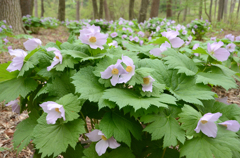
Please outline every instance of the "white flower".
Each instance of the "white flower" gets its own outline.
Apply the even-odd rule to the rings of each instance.
[[[33,50],[42,44],[41,40],[36,38],[31,38],[33,39],[29,39],[25,42],[23,44],[26,49],[26,50],[31,51]]]
[[[92,132],[85,134],[92,142],[100,141],[96,144],[95,149],[99,156],[100,156],[105,153],[108,147],[112,149],[114,149],[120,146],[120,144],[112,137],[108,139],[105,136],[100,130],[93,130]]]
[[[14,49],[16,50],[10,49],[9,52],[11,56],[15,56],[12,61],[10,65],[8,66],[7,71],[11,72],[17,70],[19,70],[20,71],[23,65],[24,59],[27,54],[24,50],[20,49]]]
[[[150,76],[146,76],[148,77],[144,77],[143,80],[142,89],[144,92],[147,91],[152,92],[152,84],[155,80]]]
[[[55,51],[53,53],[55,54],[55,58],[54,56],[53,61],[50,66],[47,67],[47,70],[50,71],[53,67],[59,63],[62,64],[62,57],[61,52],[57,49],[53,47],[49,47],[48,49],[47,47],[47,51]]]
[[[19,114],[20,112],[20,108],[19,101],[20,103],[19,99],[15,99],[15,100],[9,102],[4,106],[12,106],[12,112],[15,112]]]

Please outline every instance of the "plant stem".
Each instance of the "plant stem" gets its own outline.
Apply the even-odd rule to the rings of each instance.
[[[166,151],[166,147],[163,151],[162,157],[160,158],[164,158],[165,153]]]
[[[86,119],[82,112],[80,111],[81,116],[82,116],[85,121],[85,129],[87,132],[88,134],[89,132],[89,131],[87,127],[87,124]]]

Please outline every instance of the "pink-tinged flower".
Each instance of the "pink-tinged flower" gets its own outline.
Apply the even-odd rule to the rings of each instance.
[[[6,43],[4,43],[5,45],[9,42],[7,38],[5,38],[2,40]]]
[[[133,36],[129,36],[129,40],[132,41],[134,40]]]
[[[205,114],[198,122],[197,127],[195,129],[196,133],[199,133],[200,131],[200,130],[206,135],[209,137],[211,137],[215,138],[217,135],[217,126],[214,122],[218,120],[221,115],[222,117],[222,114],[218,112],[214,114],[210,113]]]
[[[178,37],[176,36],[180,34],[179,33],[178,31],[169,31],[167,32],[163,32],[161,33],[162,35],[163,36],[167,38],[168,38],[168,39],[170,42],[173,48],[177,48],[181,47],[184,43],[184,41]]]
[[[112,34],[111,32],[111,37],[113,38],[117,37],[118,33],[117,32],[113,32]]]
[[[140,40],[139,44],[141,45],[139,46],[142,46],[144,42],[143,40]]]
[[[124,27],[121,29],[124,31],[128,30]]]
[[[121,64],[122,60],[118,59],[117,63],[115,65],[111,65],[104,71],[99,73],[101,73],[101,78],[105,79],[109,79],[111,77],[112,77],[111,80],[110,80],[112,85],[115,86],[118,82],[119,84],[119,76],[125,73],[127,73],[124,69],[122,65]]]
[[[96,151],[99,156],[100,156],[105,153],[108,147],[112,149],[115,149],[121,145],[112,137],[108,139],[106,137],[102,132],[103,131],[97,130],[96,129],[91,132],[86,134],[85,134],[89,139],[90,141],[95,142],[100,141],[96,144],[95,149]]]
[[[157,26],[156,28],[156,32],[158,32],[160,30],[160,26]]]
[[[40,107],[42,107],[44,112],[48,113],[47,114],[46,121],[47,119],[47,124],[55,124],[57,119],[59,118],[63,118],[65,121],[65,111],[62,105],[55,103],[57,102],[50,101],[46,101],[48,102],[45,102],[41,104],[40,103]]]
[[[138,40],[140,39],[136,36],[132,39],[136,42],[140,41]]]
[[[230,39],[228,40],[234,41],[234,38],[235,36],[231,34],[227,34],[229,35],[225,35],[225,38]]]
[[[127,83],[135,73],[135,66],[132,59],[127,56],[123,56],[122,54],[122,62],[127,66],[126,69],[126,73],[122,74],[121,75],[119,79],[119,83]]]
[[[195,30],[197,28],[199,27],[196,25],[194,25]]]
[[[15,112],[19,114],[20,112],[20,100],[19,99],[15,99],[15,100],[9,102],[4,106],[11,106],[12,108],[12,112]]]
[[[112,43],[107,44],[110,46],[115,46],[117,49],[118,45],[117,41],[113,40]]]
[[[149,53],[155,56],[160,56],[161,58],[162,54],[161,56],[162,52],[163,52],[167,50],[167,48],[171,48],[171,46],[166,40],[165,43],[161,44],[160,48],[153,48],[152,51],[151,49]]]
[[[147,91],[152,92],[152,84],[155,80],[150,76],[145,77],[143,79],[142,89],[145,93]]]
[[[80,30],[80,34],[79,39],[80,39],[82,43],[88,44],[92,49],[95,49],[100,48],[101,50],[105,47],[101,46],[103,45],[107,42],[108,34],[106,34],[100,33],[100,27],[98,27],[93,25],[86,28],[82,29],[84,30]]]
[[[191,41],[185,41],[185,44],[186,46],[190,44]]]
[[[47,70],[50,71],[53,67],[59,63],[62,64],[62,57],[61,53],[58,49],[53,47],[49,47],[48,49],[47,47],[47,51],[53,51],[54,55],[55,53],[55,58],[54,56],[53,61],[50,66],[47,67]]]
[[[236,41],[240,41],[240,36],[237,36],[236,39]]]
[[[199,47],[199,43],[196,43],[193,47],[192,49],[194,50],[198,48]],[[199,54],[198,53],[194,53],[195,56],[199,56]]]
[[[233,43],[231,43],[227,45],[226,48],[229,52],[234,52],[235,50],[236,45]]]
[[[210,40],[212,41],[216,41],[216,37],[211,37]]]
[[[128,35],[122,35],[122,39],[125,39],[127,36]]]
[[[140,37],[144,37],[145,34],[143,33],[145,32],[139,31],[138,34]]]
[[[193,30],[192,28],[192,33],[195,34],[194,28]]]
[[[6,20],[4,20],[3,21],[6,25]]]
[[[151,35],[148,39],[150,41],[152,39]]]
[[[127,28],[128,31],[132,33],[134,31],[130,28]]]
[[[187,24],[187,28],[191,27],[190,26],[190,24]]]
[[[211,44],[209,42],[207,45],[208,53],[214,56],[217,60],[222,61],[223,61],[227,60],[230,55],[229,51],[228,50],[224,48],[219,48],[224,45],[222,41],[218,41],[220,42],[215,42]]]
[[[19,70],[20,71],[23,65],[24,59],[26,57],[27,53],[21,49],[14,49],[16,50],[10,49],[9,52],[11,56],[15,56],[12,61],[11,63],[6,70],[10,72],[17,70]]]
[[[183,35],[186,35],[187,33],[186,29],[185,31],[184,29],[182,32]]]
[[[41,46],[42,42],[41,40],[36,38],[31,38],[33,39],[29,39],[25,42],[23,44],[26,50],[31,51],[38,47],[39,46]]]
[[[131,20],[128,24],[129,26],[134,25],[134,24]]]
[[[189,41],[192,41],[192,37],[191,34],[188,38]]]
[[[228,128],[226,129],[234,132],[238,132],[240,128],[240,123],[239,125],[238,121],[234,120],[229,120],[221,123],[217,123],[224,126]]]

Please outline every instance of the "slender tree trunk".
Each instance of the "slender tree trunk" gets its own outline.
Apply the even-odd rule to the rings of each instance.
[[[141,3],[141,7],[139,12],[138,23],[143,22],[146,20],[147,11],[149,2],[149,0],[142,0]]]
[[[224,0],[219,0],[218,14],[218,16],[217,21],[220,22],[223,17],[224,5]]]
[[[58,14],[58,19],[61,21],[65,21],[65,0],[59,0]]]
[[[183,9],[182,9],[178,11],[177,18],[178,24],[179,22],[179,18],[181,13]],[[181,0],[179,0],[179,7],[181,4]],[[187,8],[183,8],[185,9]],[[188,10],[186,10],[186,11],[187,11]]]
[[[219,0],[215,0],[215,6],[214,15],[214,19],[216,19],[217,11],[217,3],[218,5],[217,1]]]
[[[80,0],[77,0],[76,3],[76,20],[79,21],[80,17]]]
[[[206,0],[204,0],[205,8],[204,6],[205,13],[207,16],[209,21],[211,21],[210,15],[208,14],[206,4],[207,3]],[[211,4],[210,3],[210,5],[211,5]]]
[[[227,14],[228,16],[228,0],[225,0],[224,3],[224,20],[226,23],[227,20],[227,16],[228,18]]]
[[[94,15],[94,19],[98,19],[98,13],[97,0],[92,0],[93,10]]]
[[[160,4],[160,0],[153,0],[151,6],[150,18],[157,17],[158,17],[159,7]]]
[[[209,16],[209,20],[211,23],[212,19],[212,6],[213,0],[210,1]]]
[[[99,19],[103,19],[103,10],[104,4],[104,0],[100,0],[99,3]]]
[[[188,0],[186,0],[186,5],[184,10],[183,21],[186,21],[187,14],[188,6]]]
[[[105,14],[105,18],[108,22],[110,19],[109,12],[107,4],[107,0],[104,0],[104,10]]]
[[[32,15],[33,6],[32,2],[33,4],[33,0],[20,0],[20,4],[21,8],[22,16],[31,15]]]
[[[114,5],[114,1],[112,0],[110,0],[109,7],[110,12],[110,16],[111,20],[115,21],[113,20],[115,20],[115,16],[114,11],[115,13]]]
[[[203,0],[200,0],[199,9],[199,19],[203,18],[202,17],[202,12]]]
[[[239,0],[238,4],[237,15],[237,19],[239,15],[240,5],[240,0]]]
[[[236,0],[232,0],[231,2],[230,13],[231,15],[234,11]]]
[[[11,25],[13,30],[14,34],[19,34],[24,33],[22,18],[21,8],[20,7],[20,1],[18,0],[0,0],[0,21],[2,20],[6,20],[8,25]]]
[[[45,13],[44,6],[44,0],[41,0],[41,17],[44,17],[44,11]]]
[[[36,0],[34,0],[34,5],[35,13],[35,17],[38,17],[38,1]]]
[[[134,11],[134,0],[129,0],[129,20],[131,20],[135,17],[133,17]]]
[[[167,9],[166,12],[166,16],[167,18],[172,17],[172,0],[167,0],[167,4],[166,9]]]

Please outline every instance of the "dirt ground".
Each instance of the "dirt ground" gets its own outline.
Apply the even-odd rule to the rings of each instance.
[[[5,107],[2,102],[1,104],[0,102],[0,147],[6,148],[5,149],[5,150],[1,152],[0,150],[0,158],[31,158],[33,154],[32,149],[31,151],[28,147],[24,149],[17,155],[16,151],[14,151],[12,142],[14,132],[17,124],[23,120],[28,117],[28,116],[27,112],[25,112],[19,115],[19,114],[14,113],[11,111],[11,107]],[[69,34],[70,34],[66,28],[62,26],[61,26],[56,29],[41,29],[39,33],[40,34],[33,34],[32,36],[36,38],[38,38],[42,41],[44,45],[49,42],[54,42],[57,40],[61,42],[63,42],[67,41]],[[219,87],[214,87],[213,90],[215,92],[219,95],[220,99],[227,96],[228,98],[227,102],[237,104],[240,106],[240,89],[230,89],[229,91],[225,91],[223,88]],[[19,40],[11,38],[12,39],[9,39],[13,45],[13,49],[24,49],[23,44],[27,39],[21,39]],[[4,63],[11,60],[11,58],[7,52],[0,54],[0,63]],[[236,36],[240,35],[240,32],[228,31],[223,32],[217,35],[218,38],[223,38],[225,35],[230,33]],[[210,37],[215,37],[216,35],[212,33],[211,35],[211,33],[207,35]],[[236,83],[240,86],[240,82]]]

